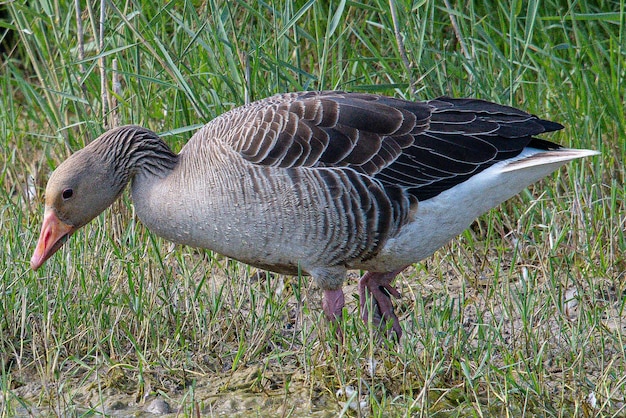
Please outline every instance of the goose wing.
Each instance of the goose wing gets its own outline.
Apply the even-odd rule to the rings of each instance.
[[[562,129],[560,124],[540,119],[521,110],[481,100],[443,97],[425,102],[412,102],[379,95],[328,91],[282,94],[258,101],[224,114],[219,122],[222,139],[228,142],[245,159],[255,164],[287,168],[300,167],[349,169],[377,180],[385,187],[402,188],[419,200],[428,199],[460,183],[497,162],[517,156],[526,145],[550,150],[558,145],[532,137],[537,134]]]

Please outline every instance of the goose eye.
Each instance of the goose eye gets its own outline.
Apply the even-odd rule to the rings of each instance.
[[[73,190],[70,188],[69,188],[62,191],[62,197],[65,201],[66,200],[72,197],[73,193]]]

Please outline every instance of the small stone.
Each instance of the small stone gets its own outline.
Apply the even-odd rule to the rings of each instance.
[[[597,407],[597,400],[595,394],[595,392],[591,392],[587,397],[586,401],[591,408],[596,409]]]
[[[354,387],[348,384],[345,388],[341,388],[337,390],[336,395],[337,397],[341,397],[345,396],[346,398],[350,398],[356,391]]]
[[[349,401],[349,403],[339,402],[342,406],[348,404],[348,407],[353,410],[357,410],[366,408],[368,404],[366,400],[358,400],[358,399],[350,401],[354,397],[355,399],[357,394],[355,389],[352,385],[348,385],[344,388],[340,388],[336,393],[337,398],[344,397]]]
[[[120,400],[115,400],[110,403],[107,409],[111,411],[117,411],[125,409],[128,407],[128,404]]]
[[[566,290],[564,297],[563,309],[565,313],[570,320],[575,319],[577,315],[578,297],[578,292],[575,287],[571,287]]]
[[[143,411],[150,413],[158,415],[162,415],[167,414],[172,412],[170,405],[162,399],[156,397]]]

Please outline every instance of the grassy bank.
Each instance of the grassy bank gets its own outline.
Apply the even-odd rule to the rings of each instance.
[[[0,68],[0,137],[4,150],[0,174],[0,274],[0,415],[102,415],[147,406],[155,396],[167,400],[182,415],[338,416],[624,416],[626,389],[625,207],[626,107],[626,3],[622,0],[591,5],[556,1],[460,2],[447,7],[440,1],[309,2],[185,1],[176,2],[114,1],[102,13],[99,2],[76,11],[75,2],[60,0],[5,4],[3,51],[7,51]],[[378,344],[375,334],[362,323],[354,297],[357,273],[348,281],[344,348],[338,351],[325,341],[335,338],[321,315],[320,294],[306,277],[283,277],[259,271],[210,252],[175,246],[151,234],[136,220],[128,195],[81,231],[36,274],[28,265],[41,225],[43,191],[50,172],[69,155],[115,124],[141,124],[160,133],[177,151],[198,127],[233,107],[280,92],[308,89],[338,89],[382,93],[419,101],[444,95],[477,97],[516,106],[567,126],[549,139],[567,146],[600,150],[601,156],[573,163],[479,219],[468,231],[430,258],[408,270],[395,282],[404,297],[396,303],[406,336],[397,347]],[[349,407],[356,400],[364,402],[361,410]],[[347,386],[356,390],[346,398]]]

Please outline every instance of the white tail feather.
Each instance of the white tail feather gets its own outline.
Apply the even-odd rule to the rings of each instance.
[[[522,153],[522,158],[512,160],[501,169],[501,173],[526,169],[537,166],[548,166],[553,165],[560,166],[572,160],[589,156],[601,154],[596,150],[579,149],[561,148],[556,150],[534,152],[525,156]]]

